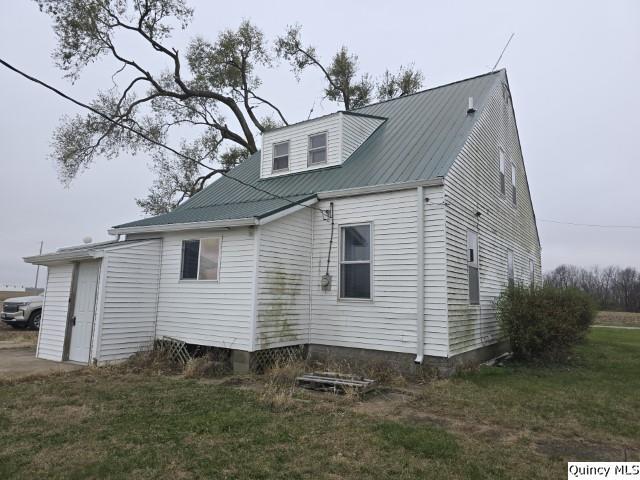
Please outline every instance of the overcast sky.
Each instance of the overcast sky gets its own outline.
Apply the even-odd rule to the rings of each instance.
[[[541,235],[544,271],[561,264],[640,266],[640,229],[592,228],[551,223],[545,220],[602,225],[640,225],[640,151],[637,146],[640,124],[640,1],[514,2],[432,2],[344,1],[307,3],[298,1],[191,2],[196,11],[193,24],[170,43],[183,51],[189,37],[200,35],[213,39],[222,28],[237,26],[242,19],[251,19],[272,39],[289,24],[302,23],[304,40],[316,45],[325,60],[343,44],[359,55],[362,70],[375,75],[412,62],[427,75],[425,88],[488,72],[512,31],[516,34],[501,63],[508,71],[530,187]],[[142,217],[133,199],[144,195],[152,180],[144,155],[97,162],[65,189],[58,180],[55,165],[49,156],[51,134],[62,114],[76,114],[79,109],[0,67],[0,206],[0,283],[33,284],[36,268],[23,263],[21,257],[36,253],[42,239],[47,251],[78,243],[87,235],[96,241],[108,239],[107,227]],[[84,100],[90,100],[99,88],[109,88],[113,63],[96,63],[74,86],[64,79],[49,57],[56,43],[48,17],[39,12],[34,2],[4,2],[0,25],[0,57]],[[320,104],[321,80],[316,74],[305,74],[298,85],[283,64],[281,70],[264,76],[263,92],[278,103],[293,121],[304,119],[315,100],[318,115],[338,109],[327,100]],[[163,64],[146,55],[151,69],[161,69]]]

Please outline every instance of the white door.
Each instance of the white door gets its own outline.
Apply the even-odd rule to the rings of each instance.
[[[69,353],[69,360],[85,363],[89,362],[91,339],[94,317],[99,268],[100,262],[81,262],[79,266],[77,274],[75,302],[71,327],[71,335]]]

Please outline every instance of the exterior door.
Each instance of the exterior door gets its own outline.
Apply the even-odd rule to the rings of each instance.
[[[85,363],[89,363],[90,350],[95,308],[96,294],[100,262],[80,262],[77,275],[75,301],[71,326],[71,334],[69,352],[69,360]]]

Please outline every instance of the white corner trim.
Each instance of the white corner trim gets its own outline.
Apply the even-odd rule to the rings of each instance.
[[[254,272],[252,287],[252,304],[249,331],[249,338],[250,352],[256,351],[256,337],[258,314],[258,308],[259,298],[258,300],[259,286],[258,284],[259,280],[260,246],[260,227],[256,227],[254,233]]]

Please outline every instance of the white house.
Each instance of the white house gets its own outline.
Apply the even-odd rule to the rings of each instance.
[[[157,338],[169,337],[192,344],[230,349],[237,366],[264,350],[303,345],[310,355],[386,359],[404,367],[423,362],[444,366],[487,358],[503,347],[493,303],[509,281],[540,283],[540,245],[506,72],[502,70],[346,112],[339,112],[264,133],[262,150],[170,213],[113,227],[109,232],[119,236],[119,241],[62,249],[54,253],[24,259],[28,262],[48,266],[48,282],[37,355],[46,359],[101,363],[124,359]]]

